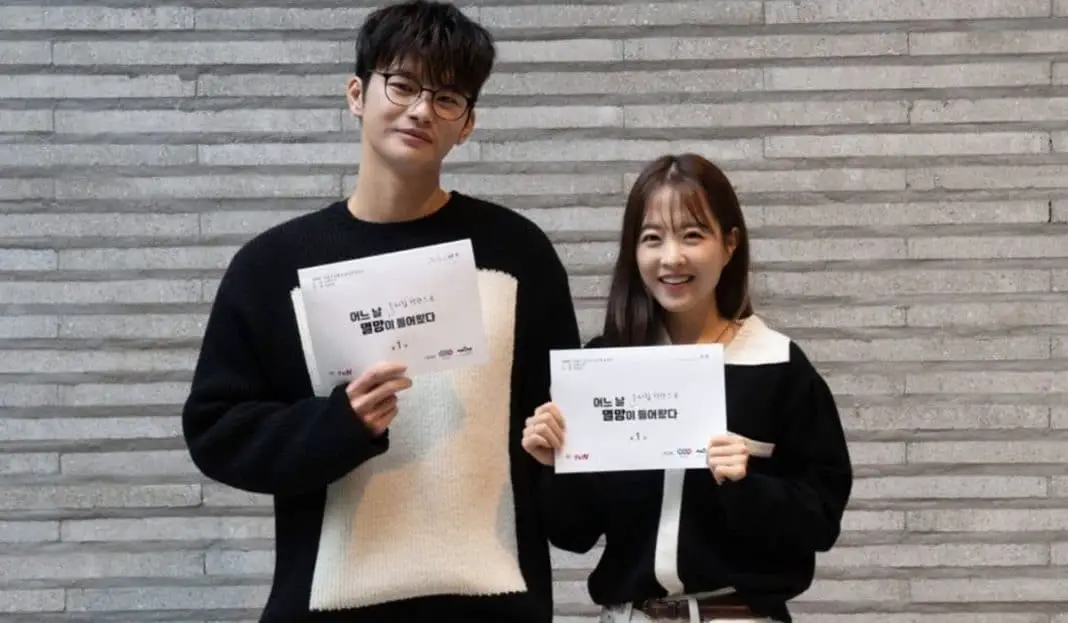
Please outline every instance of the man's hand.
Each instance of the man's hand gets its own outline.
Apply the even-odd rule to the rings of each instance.
[[[379,362],[368,369],[357,379],[348,384],[345,390],[350,402],[350,407],[376,438],[383,434],[397,414],[397,392],[410,388],[412,384],[412,380],[404,375],[407,367],[399,363]]]
[[[564,438],[564,419],[558,407],[551,401],[538,407],[535,411],[533,416],[527,419],[521,442],[523,449],[540,463],[547,466],[555,464],[555,451],[563,446]]]
[[[707,463],[716,480],[717,484],[722,484],[725,480],[740,481],[746,477],[749,451],[742,437],[730,433],[714,437],[710,440],[707,450]]]

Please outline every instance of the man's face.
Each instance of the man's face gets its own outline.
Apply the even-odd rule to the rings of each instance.
[[[402,64],[390,70],[372,73],[364,85],[355,76],[350,80],[347,92],[348,103],[351,111],[362,122],[362,140],[383,160],[399,170],[414,171],[439,170],[442,162],[455,145],[463,143],[474,128],[474,114],[468,104],[467,95],[436,84],[427,84],[414,72]]]

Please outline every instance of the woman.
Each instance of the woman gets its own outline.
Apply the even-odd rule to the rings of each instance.
[[[587,583],[591,598],[603,608],[601,622],[660,621],[792,621],[786,602],[805,591],[812,581],[815,555],[835,544],[852,485],[851,463],[835,402],[826,383],[796,344],[754,315],[748,296],[749,246],[743,215],[731,183],[717,167],[695,154],[662,157],[645,167],[630,193],[623,218],[621,245],[612,280],[603,334],[587,343],[587,348],[666,344],[718,343],[724,345],[728,434],[707,440],[707,470],[636,471],[553,475],[546,490],[551,541],[563,549],[585,554],[604,536],[605,548]],[[550,466],[565,437],[565,416],[551,401],[537,409],[524,430],[522,445],[537,461]]]

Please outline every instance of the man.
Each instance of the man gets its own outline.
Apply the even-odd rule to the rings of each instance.
[[[361,120],[362,159],[356,188],[349,198],[262,232],[236,252],[216,295],[183,417],[185,437],[195,463],[208,477],[236,488],[273,495],[276,519],[276,563],[273,586],[261,622],[386,622],[547,623],[552,620],[550,562],[538,497],[545,473],[519,446],[525,418],[549,397],[548,349],[580,345],[565,269],[544,233],[523,217],[500,206],[440,188],[442,161],[453,147],[468,139],[475,125],[474,105],[496,59],[492,36],[450,4],[419,0],[380,9],[369,16],[358,35],[356,70],[346,93],[351,112]],[[289,296],[299,268],[469,238],[476,258],[489,357],[486,365],[408,378],[400,365],[382,361],[351,383],[340,385],[327,397],[313,397]]]

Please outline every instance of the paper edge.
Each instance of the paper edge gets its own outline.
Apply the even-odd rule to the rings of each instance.
[[[325,396],[329,394],[328,388],[323,387],[319,373],[317,362],[315,357],[301,288],[297,287],[291,290],[291,299],[293,306],[304,359],[313,391],[316,396]]]
[[[298,288],[310,287],[311,273],[326,269],[338,270],[343,269],[351,270],[355,267],[363,268],[361,274],[367,270],[366,265],[380,265],[384,261],[388,264],[390,260],[401,260],[436,249],[446,249],[453,246],[461,247],[465,255],[469,257],[477,270],[477,263],[474,256],[474,246],[471,237],[460,239],[372,255],[311,266],[297,268]],[[375,268],[370,270],[375,273]]]

